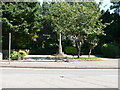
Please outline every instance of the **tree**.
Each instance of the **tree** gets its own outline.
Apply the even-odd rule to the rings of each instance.
[[[68,23],[69,21],[69,23],[67,27],[68,27],[66,31],[68,34],[72,34],[71,35],[74,39],[72,40],[75,40],[77,44],[78,50],[78,58],[79,58],[81,51],[81,47],[83,44],[88,38],[88,36],[93,35],[103,35],[104,33],[103,28],[107,27],[106,26],[106,24],[102,24],[102,20],[100,18],[102,15],[98,6],[95,2],[88,3],[84,2],[80,3],[73,3],[72,5],[72,9],[70,15],[71,13],[71,19],[70,17]]]
[[[120,30],[120,1],[116,2],[113,2],[113,6],[112,4],[111,9],[115,10],[114,11],[114,14],[111,15],[114,22],[112,23],[110,27],[111,31],[112,38],[114,38],[114,41],[113,42],[120,44],[120,34],[119,36]]]
[[[59,34],[59,54],[63,55],[62,54],[62,50],[61,39],[61,34],[63,33],[71,37],[76,41],[78,49],[78,57],[80,56],[81,48],[82,44],[86,41],[88,36],[91,35],[101,35],[99,34],[103,35],[104,33],[104,31],[102,29],[106,27],[106,24],[102,24],[102,20],[100,18],[102,15],[98,6],[95,2],[88,3],[84,2],[80,3],[74,3],[70,4],[66,2],[58,2],[56,3],[57,2],[50,4],[50,6],[47,14],[50,18],[52,21],[52,22],[55,26],[54,30]]]
[[[103,43],[111,43],[112,42],[120,44],[119,41],[120,43],[120,34],[119,36],[120,30],[120,24],[119,26],[120,22],[120,17],[119,12],[116,12],[120,10],[119,5],[120,7],[120,2],[114,2],[112,6],[111,5],[111,9],[115,10],[114,11],[113,13],[110,13],[110,11],[106,11],[102,16],[101,19],[103,20],[102,23],[105,24],[103,23],[108,23],[113,22],[111,24],[104,29],[104,31],[106,35],[107,36],[101,37],[100,38],[100,42]]]
[[[89,52],[88,56],[89,58],[91,54],[93,49],[98,45],[99,39],[96,35],[89,35],[87,41],[89,44]]]
[[[3,3],[2,4],[2,10],[3,16],[2,20],[3,24],[2,28],[3,30],[3,48],[7,48],[8,42],[7,44],[8,40],[8,33],[11,32],[12,32],[12,43],[15,43],[11,46],[14,48],[28,48],[30,44],[30,43],[32,40],[36,40],[37,36],[37,32],[40,31],[41,25],[40,26],[41,16],[41,12],[40,8],[41,10],[40,4],[36,2],[31,2],[33,3],[29,2],[5,2]]]
[[[116,2],[111,2],[114,4],[109,8],[114,9],[114,13],[119,14],[120,16],[120,1]]]
[[[54,31],[57,32],[58,36],[59,34],[59,46],[58,55],[63,56],[64,56],[64,54],[62,50],[62,44],[61,39],[62,35],[64,32],[66,28],[66,25],[64,24],[68,24],[66,22],[68,21],[69,15],[71,9],[70,4],[69,4],[66,2],[53,2],[55,3],[51,3],[49,7],[49,9],[47,13],[47,18],[48,16],[51,20],[53,25],[55,26]]]

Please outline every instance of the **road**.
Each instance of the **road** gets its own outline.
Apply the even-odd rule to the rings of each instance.
[[[2,68],[2,88],[118,88],[118,70],[116,69],[42,69],[24,68]]]

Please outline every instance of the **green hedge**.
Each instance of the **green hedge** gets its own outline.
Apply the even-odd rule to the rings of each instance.
[[[56,54],[56,53],[58,50],[58,48],[52,48],[48,49],[44,48],[46,49],[31,49],[30,51],[30,55],[47,55]]]
[[[111,43],[107,43],[109,44],[103,44],[101,48],[101,50],[102,54],[106,57],[118,57],[119,56],[119,52],[120,50],[119,46],[116,46],[118,45]]]
[[[72,46],[67,46],[69,47],[65,47],[65,53],[70,54],[76,54],[77,52],[77,48],[76,48]]]

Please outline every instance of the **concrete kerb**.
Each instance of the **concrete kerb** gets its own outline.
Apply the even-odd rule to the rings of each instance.
[[[101,62],[99,61],[95,62],[97,61],[92,62],[90,61],[88,62],[77,62],[79,63],[75,62],[11,62],[11,64],[10,64],[7,62],[2,62],[0,65],[0,67],[5,68],[36,68],[51,69],[120,69],[120,67],[118,67],[117,63],[119,62],[117,61],[112,62],[114,61],[101,61]]]
[[[0,66],[0,67],[5,68],[32,68],[45,69],[120,69],[120,66],[119,68],[115,67],[43,67],[29,66]]]

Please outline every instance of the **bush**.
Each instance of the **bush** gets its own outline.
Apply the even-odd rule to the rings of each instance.
[[[44,49],[34,49],[30,50],[30,55],[47,55],[54,54],[58,51],[57,48],[52,48],[48,49],[50,48],[46,48]]]
[[[69,47],[65,47],[65,52],[68,54],[73,54],[73,55],[77,53],[77,48],[76,48],[72,46],[67,46]]]
[[[14,60],[23,60],[24,56],[28,55],[26,53],[26,52],[21,50],[18,52],[14,50],[13,50],[10,56],[11,59]]]
[[[119,47],[116,45],[112,43],[108,43],[110,44],[103,44],[101,48],[101,51],[105,57],[118,57],[119,55]]]
[[[21,57],[20,56],[19,52],[15,51],[12,51],[11,55],[10,56],[11,59],[13,60],[17,60]]]
[[[20,58],[22,60],[25,58],[23,57],[27,55],[27,53],[25,51],[21,50],[19,50]]]

